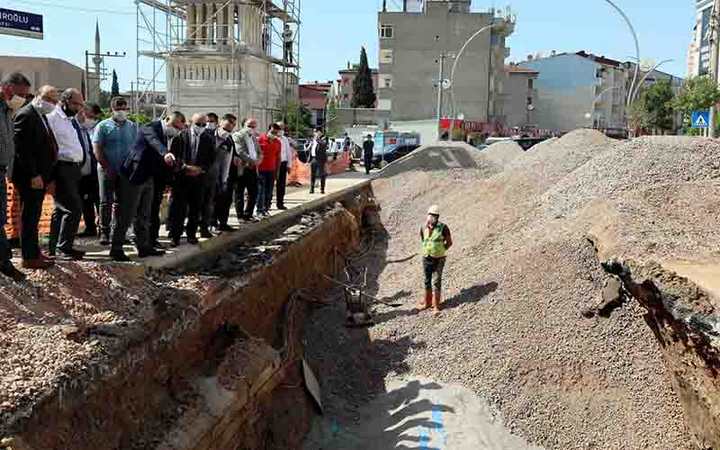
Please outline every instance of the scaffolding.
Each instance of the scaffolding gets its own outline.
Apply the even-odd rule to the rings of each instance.
[[[286,117],[290,101],[297,97],[300,63],[300,0],[136,0],[137,71],[133,91],[133,111],[148,113],[155,119],[202,90],[202,85],[221,91],[223,101],[207,96],[205,105],[197,98],[192,99],[193,108],[203,108],[207,111],[226,108],[237,114],[258,115],[271,119],[278,113]],[[286,42],[292,43],[286,49]]]

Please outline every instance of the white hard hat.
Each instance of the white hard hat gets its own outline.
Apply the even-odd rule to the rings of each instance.
[[[429,216],[430,215],[440,216],[440,211],[439,206],[435,205],[431,205],[428,211]]]

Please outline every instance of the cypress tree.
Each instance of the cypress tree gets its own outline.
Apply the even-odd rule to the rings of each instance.
[[[375,108],[376,96],[374,89],[371,71],[369,67],[365,48],[362,46],[357,75],[353,82],[353,97],[351,105],[354,108]]]
[[[119,85],[117,75],[115,70],[113,70],[112,77],[111,95],[113,98],[119,96],[120,94],[119,90]]]

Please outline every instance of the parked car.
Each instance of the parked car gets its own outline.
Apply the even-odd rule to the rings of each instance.
[[[384,151],[381,149],[374,152],[373,159],[373,166],[381,169],[384,165],[394,161],[403,157],[420,147],[417,145],[409,145],[395,144],[385,147]]]

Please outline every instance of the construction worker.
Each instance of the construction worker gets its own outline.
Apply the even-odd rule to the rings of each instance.
[[[428,309],[432,306],[435,313],[439,313],[442,300],[442,275],[446,260],[447,252],[453,244],[450,230],[448,226],[440,222],[440,213],[438,205],[434,205],[429,208],[425,225],[421,228],[420,232],[423,254],[423,262],[425,281],[425,299],[418,306],[421,311]]]

